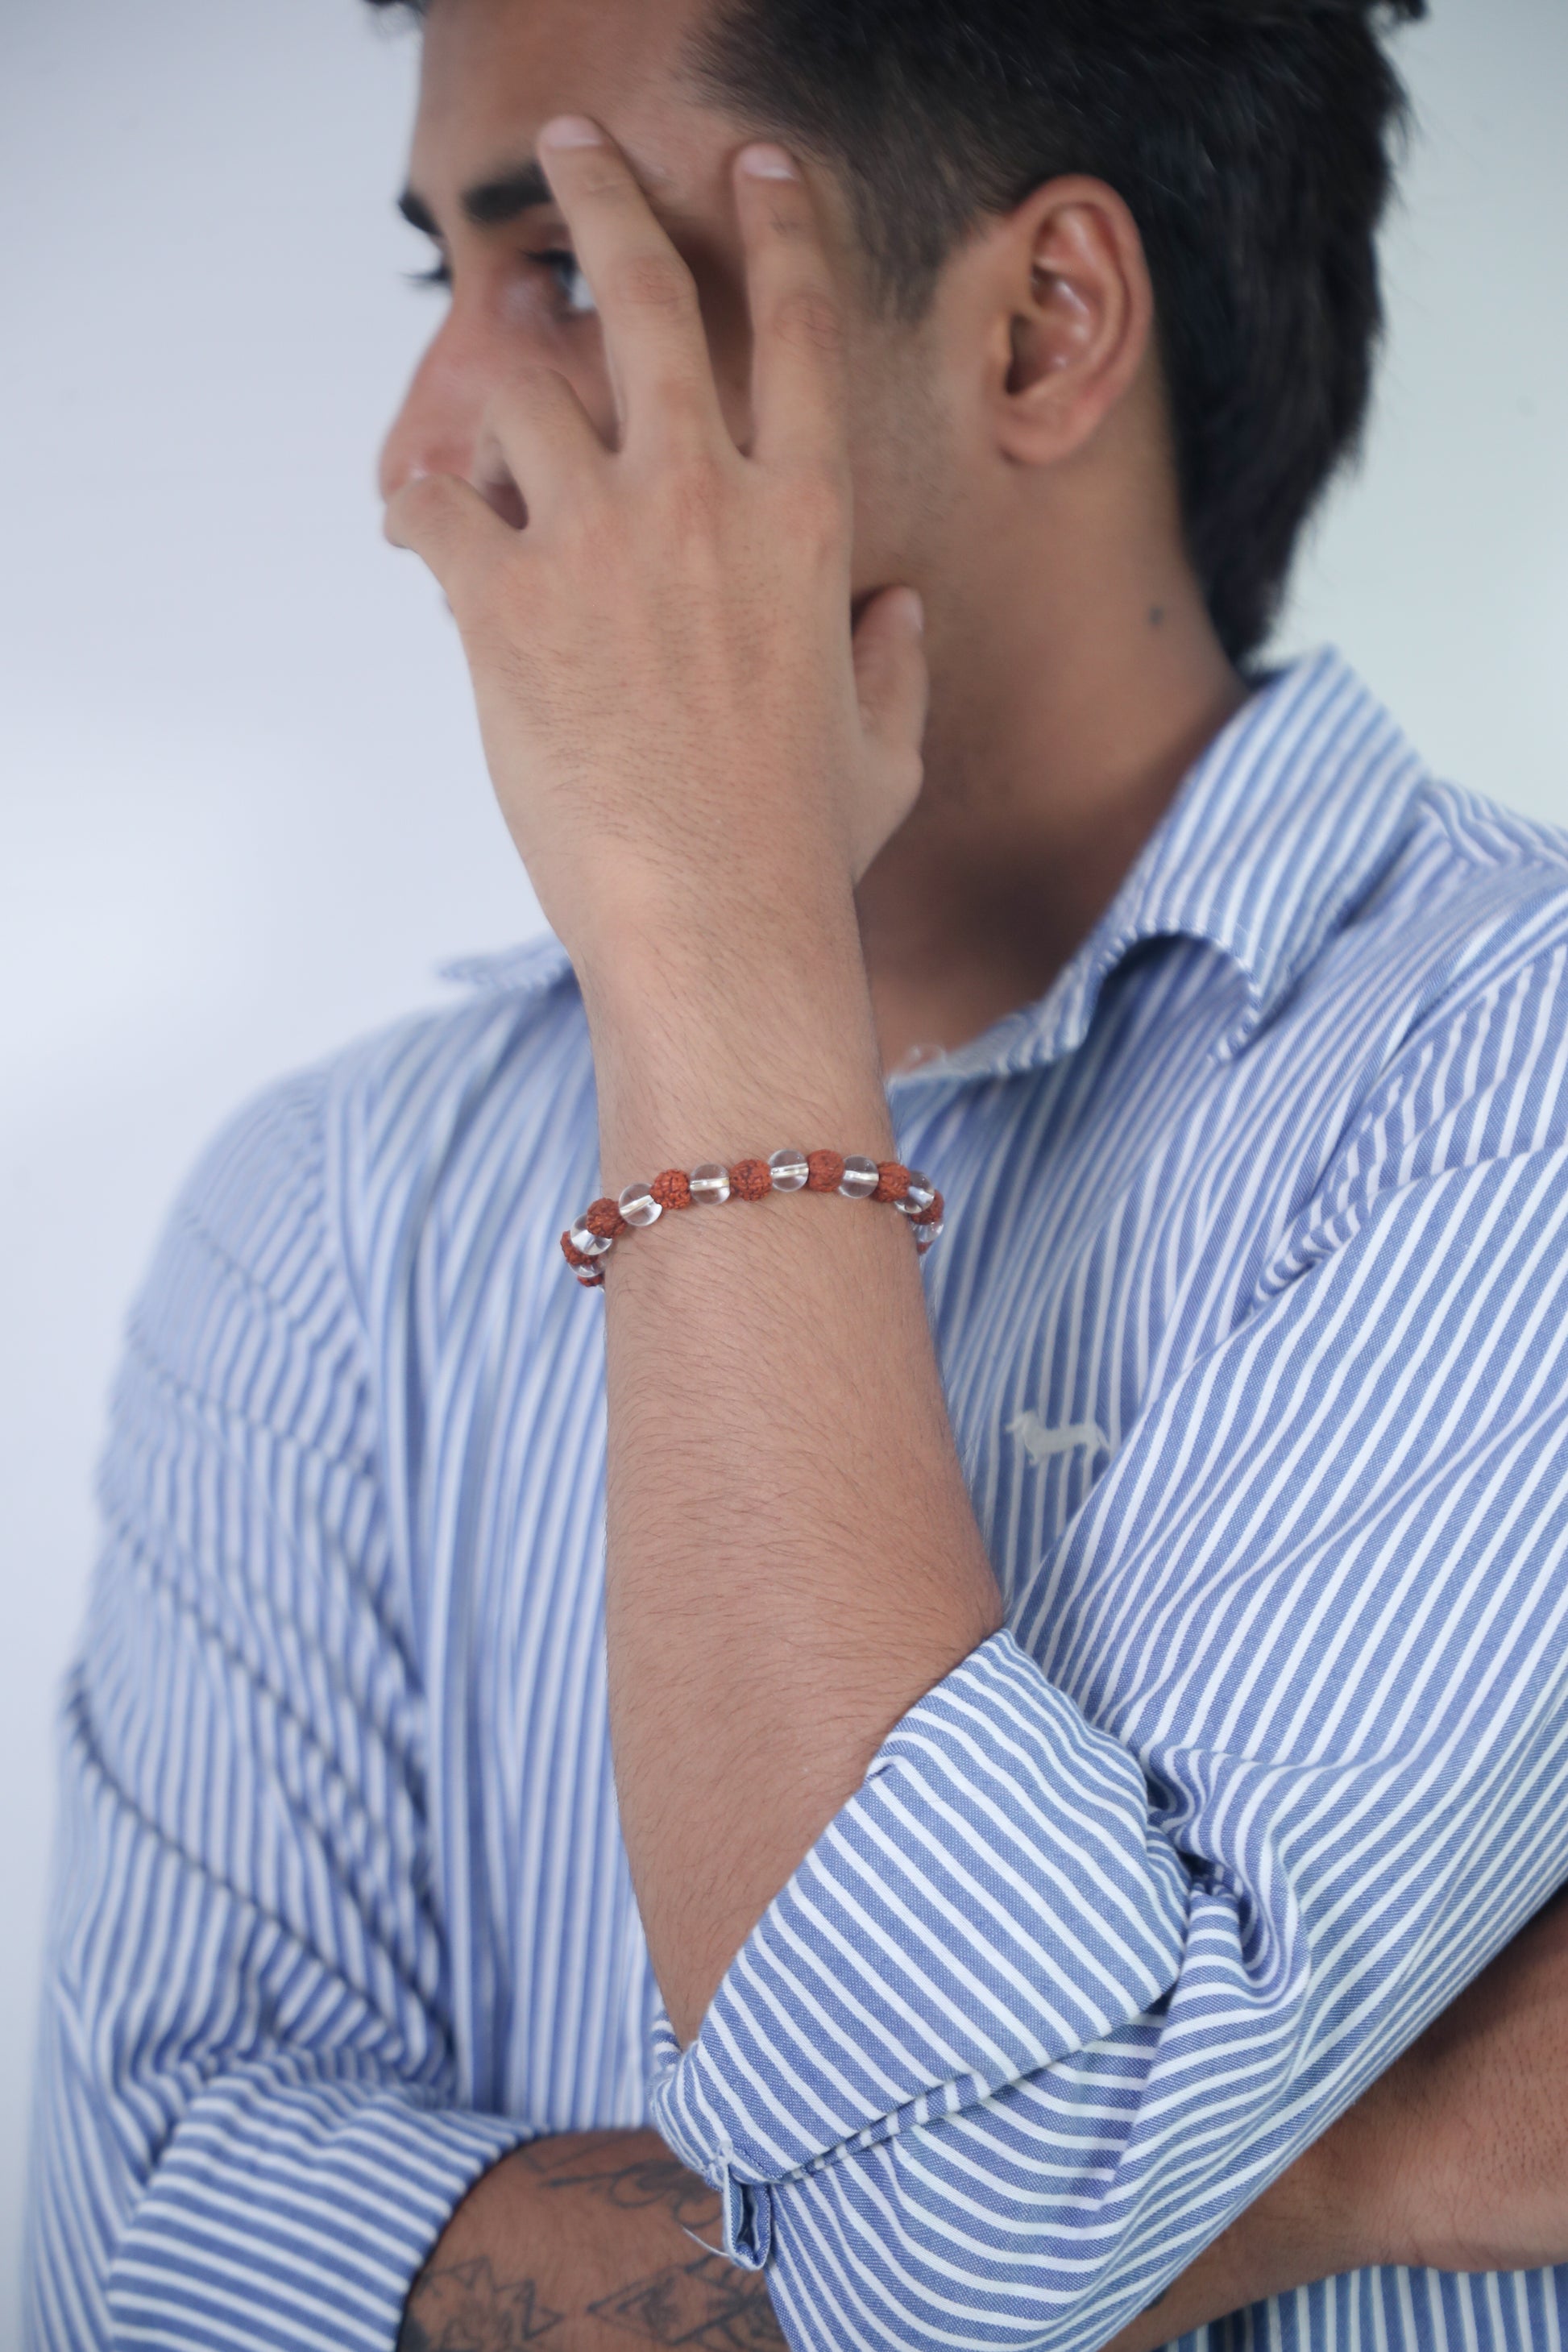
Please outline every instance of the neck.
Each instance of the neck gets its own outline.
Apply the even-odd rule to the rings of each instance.
[[[1096,583],[1031,583],[1027,595],[998,597],[994,572],[984,600],[927,598],[933,695],[926,747],[926,782],[918,808],[866,875],[858,893],[862,936],[885,1067],[890,1071],[972,1038],[1006,1013],[1038,997],[1092,929],[1167,808],[1190,764],[1246,699],[1246,690],[1214,635],[1194,583],[1180,559],[1151,560],[1145,551]]]

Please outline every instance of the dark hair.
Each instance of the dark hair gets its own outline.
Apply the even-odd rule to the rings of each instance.
[[[903,317],[920,317],[943,260],[979,216],[1006,211],[1048,177],[1084,172],[1114,185],[1136,217],[1151,270],[1188,547],[1221,642],[1238,663],[1259,648],[1275,619],[1300,532],[1321,492],[1356,444],[1366,415],[1382,311],[1374,236],[1392,185],[1391,148],[1405,117],[1405,92],[1379,38],[1386,23],[1425,16],[1425,0],[717,0],[693,50],[700,84],[729,110],[834,164],[846,178],[881,296]]]

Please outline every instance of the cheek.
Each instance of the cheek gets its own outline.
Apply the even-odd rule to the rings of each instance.
[[[849,441],[854,489],[853,584],[857,594],[901,582],[925,587],[940,571],[959,478],[952,436],[917,362],[889,369],[852,362],[850,373]]]

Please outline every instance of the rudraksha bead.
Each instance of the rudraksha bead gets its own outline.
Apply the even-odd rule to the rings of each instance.
[[[766,1160],[748,1157],[728,1169],[718,1163],[705,1163],[690,1171],[665,1170],[649,1183],[635,1182],[626,1187],[618,1200],[596,1199],[561,1237],[562,1248],[576,1279],[586,1287],[603,1287],[606,1257],[626,1230],[649,1226],[668,1209],[685,1209],[696,1202],[719,1204],[733,1197],[755,1202],[773,1191],[791,1192],[804,1188],[891,1203],[915,1230],[917,1248],[922,1256],[942,1231],[943,1202],[928,1177],[896,1161],[878,1163],[866,1157],[824,1150],[809,1152],[785,1146]]]

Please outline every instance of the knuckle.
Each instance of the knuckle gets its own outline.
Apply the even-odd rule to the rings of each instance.
[[[893,755],[889,768],[889,783],[900,807],[907,807],[918,798],[923,782],[924,764],[921,748],[918,744],[904,748]]]
[[[626,204],[632,192],[632,184],[626,171],[613,154],[601,150],[584,149],[575,151],[574,186],[580,196],[599,205]]]
[[[666,504],[678,528],[706,532],[712,530],[725,501],[729,487],[726,468],[718,454],[700,447],[666,465],[663,478]]]
[[[676,254],[656,250],[643,250],[624,256],[613,272],[613,291],[626,307],[658,314],[682,314],[693,308],[696,289],[689,270]]]
[[[531,413],[543,402],[551,399],[559,389],[561,380],[556,371],[543,362],[529,361],[511,370],[495,395],[496,404],[504,411]]]
[[[850,515],[847,486],[837,468],[827,465],[804,464],[792,467],[780,487],[784,523],[794,538],[811,546],[837,550],[848,533]]]
[[[621,514],[615,501],[590,488],[580,489],[558,528],[578,570],[587,577],[614,577],[625,556],[625,538]]]
[[[838,305],[829,291],[820,285],[808,284],[793,287],[779,297],[773,310],[773,329],[779,340],[789,346],[821,358],[837,358],[842,354],[844,341],[843,320]]]
[[[539,378],[543,372],[531,367],[515,373],[495,390],[487,404],[484,422],[492,434],[505,439],[510,433],[536,422],[546,395]]]

